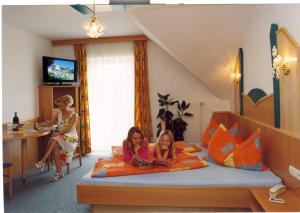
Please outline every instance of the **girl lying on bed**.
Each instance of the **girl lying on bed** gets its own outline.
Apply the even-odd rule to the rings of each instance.
[[[158,140],[157,145],[156,143],[154,155],[156,158],[156,159],[153,163],[153,164],[160,165],[164,165],[170,166],[176,162],[177,160],[175,145],[174,141],[174,137],[171,131],[169,130],[163,130],[160,134]]]
[[[131,129],[130,127],[128,134],[127,139],[123,141],[123,152],[124,160],[134,165],[144,165],[150,163],[146,160],[148,156],[148,143],[147,139],[145,139],[143,134],[141,130],[140,129],[136,127],[132,127]]]

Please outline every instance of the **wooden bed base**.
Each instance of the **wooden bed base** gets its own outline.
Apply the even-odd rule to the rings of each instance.
[[[198,207],[249,208],[253,211],[263,211],[251,192],[251,189],[265,187],[235,186],[132,186],[124,185],[120,186],[108,185],[99,185],[78,183],[77,188],[77,199],[78,203],[89,204],[93,206],[100,205],[118,205],[141,206],[157,206],[180,207]],[[281,177],[284,183],[299,199],[300,195],[300,182],[288,174],[288,166],[293,164],[296,168],[300,168],[300,160],[299,156],[300,144],[300,139],[289,133],[258,121],[229,112],[215,112],[212,116],[214,119],[228,127],[229,127],[235,122],[239,122],[241,127],[241,132],[244,137],[248,137],[256,128],[260,128],[262,132],[262,144],[263,152],[265,157],[264,162],[277,176]]]
[[[92,185],[79,183],[77,186],[77,199],[78,203],[97,205],[119,205],[142,206],[155,206],[178,207],[217,207],[240,208],[249,208],[253,211],[260,211],[262,210],[252,195],[249,187],[216,187],[206,186],[208,187],[200,186],[124,186],[102,185]]]

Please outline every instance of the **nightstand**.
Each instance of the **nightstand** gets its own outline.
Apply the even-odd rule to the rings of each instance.
[[[295,212],[300,211],[300,199],[295,196],[292,192],[288,190],[277,197],[285,200],[285,204],[280,204],[269,202],[269,188],[254,188],[250,190],[252,191],[251,192],[257,201],[264,211],[271,212],[291,212],[291,211]]]

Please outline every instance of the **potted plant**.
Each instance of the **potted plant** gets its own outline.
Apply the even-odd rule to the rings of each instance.
[[[188,125],[183,119],[183,117],[190,117],[194,115],[185,111],[190,107],[190,103],[187,104],[184,100],[180,103],[179,101],[175,101],[172,99],[169,100],[170,94],[164,95],[160,95],[162,94],[158,93],[159,99],[159,103],[162,108],[160,108],[158,113],[157,118],[160,118],[160,123],[157,124],[157,137],[158,137],[162,129],[162,123],[165,123],[166,129],[167,129],[171,130],[174,136],[175,141],[179,141],[184,140],[183,133],[185,132]],[[169,106],[171,106],[175,104],[176,102],[177,104],[177,115],[179,116],[174,119],[173,120],[174,114],[169,110]]]
[[[169,106],[171,106],[175,104],[177,102],[172,100],[174,99],[169,99],[170,94],[162,95],[159,92],[158,94],[159,98],[158,100],[161,107],[159,110],[157,117],[158,119],[159,117],[161,121],[165,122],[166,128],[166,129],[170,129],[171,123],[172,123],[172,119],[174,115],[170,110],[169,112]],[[158,127],[157,133],[157,137],[158,137],[162,129],[162,124],[161,122],[157,124],[157,129]]]
[[[183,117],[190,117],[194,115],[185,111],[190,107],[190,103],[186,104],[185,100],[184,100],[180,103],[181,102],[177,102],[177,106],[178,112],[177,110],[178,117],[173,120],[172,121],[172,125],[171,129],[173,133],[175,141],[183,141],[184,139],[183,133],[186,131],[188,125],[186,121],[183,120]]]

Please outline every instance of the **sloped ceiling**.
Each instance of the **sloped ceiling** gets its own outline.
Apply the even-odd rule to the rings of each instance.
[[[230,99],[232,86],[230,76],[232,70],[236,61],[239,46],[241,48],[241,42],[249,6],[235,5],[194,5],[192,6],[166,6],[158,8],[139,10],[131,10],[130,12],[146,35],[157,43],[200,80],[218,97],[222,99]]]
[[[126,6],[126,12],[97,12],[98,19],[105,23],[107,27],[103,36],[111,36],[141,34],[143,33],[160,46],[172,56],[196,77],[206,85],[211,92],[221,99],[231,99],[231,83],[230,74],[236,60],[245,27],[246,18],[251,6],[247,5],[170,5],[166,6],[162,5],[142,5],[138,6]],[[64,5],[57,6],[3,6],[3,21],[45,37],[51,40],[81,38],[87,37],[81,26],[82,21],[90,18],[75,11],[70,6]]]
[[[42,36],[48,39],[53,40],[80,38],[84,38],[88,37],[85,33],[85,31],[82,27],[83,20],[90,20],[90,15],[83,15],[72,8],[68,5],[51,5],[47,6],[43,5],[21,5],[15,6],[3,6],[3,21],[7,23]],[[111,36],[130,35],[142,34],[142,32],[133,21],[130,14],[123,12],[100,12],[107,8],[103,5],[99,5],[96,9],[98,19],[107,26],[103,36],[107,37]]]

